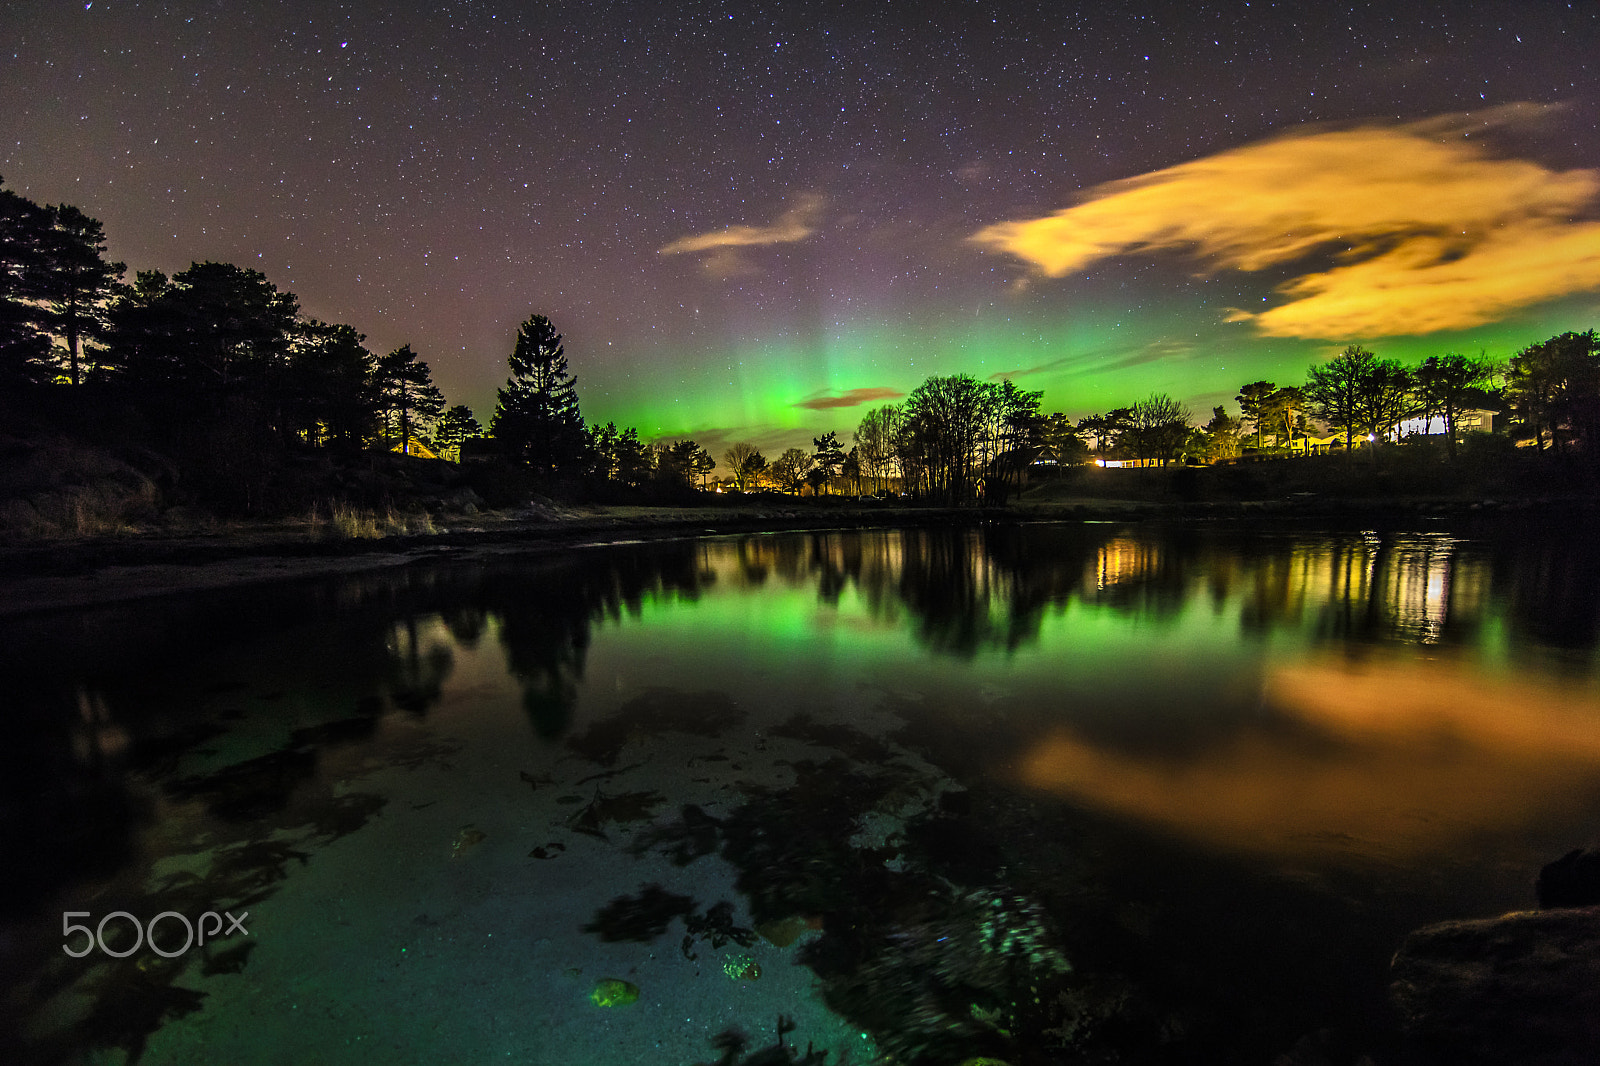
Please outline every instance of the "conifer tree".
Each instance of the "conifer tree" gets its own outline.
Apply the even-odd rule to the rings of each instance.
[[[51,227],[44,249],[44,273],[41,296],[49,302],[49,323],[53,332],[65,342],[70,384],[81,384],[85,340],[101,338],[106,331],[106,308],[126,268],[124,264],[109,262],[104,258],[106,247],[102,224],[73,206],[62,204],[48,209]]]
[[[429,365],[419,360],[408,344],[379,359],[377,373],[380,391],[385,407],[399,433],[400,451],[411,455],[413,440],[419,428],[430,427],[444,408],[444,398],[432,381]]]
[[[546,479],[576,472],[585,455],[588,439],[578,402],[575,378],[569,373],[561,336],[546,317],[535,314],[521,325],[509,364],[512,373],[505,387],[498,390],[498,401],[490,432],[506,455],[525,462]]]

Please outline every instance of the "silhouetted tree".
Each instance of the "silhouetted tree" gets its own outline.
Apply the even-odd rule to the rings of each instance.
[[[74,385],[82,383],[80,368],[85,340],[101,340],[107,328],[106,308],[126,265],[106,261],[103,225],[74,206],[62,204],[49,209],[51,228],[46,245],[42,297],[50,303],[50,331],[62,338],[66,349],[69,382]]]
[[[46,252],[51,236],[51,213],[28,199],[0,187],[0,384],[13,387],[50,381],[52,373],[48,360],[50,345],[44,306]]]
[[[716,461],[709,452],[692,441],[684,442],[691,446],[685,460],[685,465],[691,476],[691,481],[698,481],[702,489],[706,488],[706,482],[716,466]]]
[[[1592,448],[1600,443],[1600,337],[1593,329],[1582,333],[1568,332],[1523,349],[1510,362],[1506,389],[1518,417],[1533,435],[1542,451],[1547,433],[1552,448],[1563,452],[1570,441],[1583,440]]]
[[[1494,367],[1486,358],[1472,359],[1460,354],[1451,353],[1443,356],[1428,356],[1415,373],[1418,396],[1428,417],[1439,417],[1444,425],[1448,454],[1454,460],[1457,452],[1457,420],[1465,410],[1481,406],[1490,401],[1485,391],[1494,378]]]
[[[1213,417],[1203,428],[1200,446],[1205,457],[1212,462],[1229,459],[1237,458],[1241,451],[1239,434],[1240,422],[1229,415],[1223,406],[1214,406]]]
[[[376,378],[385,416],[385,431],[392,427],[398,431],[401,453],[411,454],[414,439],[431,426],[443,410],[444,398],[432,381],[429,365],[420,360],[409,345],[404,345],[378,360]]]
[[[1039,453],[1043,421],[1039,413],[1042,391],[1027,391],[1020,389],[1010,380],[982,385],[984,395],[977,466],[984,474],[984,500],[1002,504],[1011,489],[1020,489],[1025,472]]]
[[[1395,360],[1376,360],[1364,384],[1362,399],[1363,419],[1375,443],[1383,442],[1401,421],[1417,412],[1418,404],[1414,393],[1416,384],[1412,371]]]
[[[1242,385],[1236,399],[1240,407],[1241,419],[1255,435],[1255,446],[1258,451],[1262,446],[1262,433],[1266,422],[1271,419],[1264,407],[1276,388],[1275,383],[1263,380]]]
[[[1182,448],[1190,432],[1188,408],[1164,393],[1156,393],[1134,404],[1130,424],[1131,443],[1140,459],[1158,459],[1164,464],[1171,462]]]
[[[1088,456],[1088,446],[1079,431],[1065,414],[1057,412],[1048,416],[1042,422],[1039,433],[1040,458],[1061,467],[1065,467],[1082,463]]]
[[[811,455],[796,447],[792,447],[785,450],[768,468],[770,474],[779,487],[786,491],[797,492],[803,483],[812,463]]]
[[[845,482],[849,493],[853,495],[860,495],[862,491],[862,468],[857,447],[852,446],[845,456],[840,468],[840,476]]]
[[[767,465],[767,461],[753,445],[747,442],[739,442],[724,453],[724,463],[728,467],[736,489],[742,492],[755,483],[761,472]]]
[[[675,442],[659,442],[656,449],[657,453],[656,470],[658,480],[677,488],[691,488],[716,466],[713,458],[693,440],[687,439]]]
[[[1358,345],[1352,345],[1324,364],[1310,367],[1304,392],[1315,416],[1330,426],[1344,430],[1347,454],[1352,450],[1355,432],[1363,426],[1366,384],[1378,359],[1374,353]]]
[[[818,478],[813,484],[814,495],[818,485],[826,485],[835,475],[846,458],[846,454],[838,443],[835,432],[830,431],[822,437],[813,439],[812,471],[808,471],[808,479],[813,470]]]
[[[596,479],[622,485],[637,487],[648,481],[654,470],[653,459],[649,451],[638,438],[636,429],[632,427],[619,431],[613,422],[603,426],[596,424],[588,432],[588,447],[591,473]]]
[[[901,419],[901,409],[895,405],[886,405],[868,412],[855,431],[855,444],[863,472],[874,480],[876,489],[882,491],[884,480],[896,473],[896,445]]]
[[[1132,408],[1119,408],[1102,415],[1087,416],[1078,422],[1078,431],[1087,440],[1092,442],[1094,451],[1102,456],[1108,454],[1119,445],[1122,436],[1131,426]]]
[[[457,462],[460,458],[460,445],[465,441],[475,439],[482,435],[482,427],[467,405],[455,405],[446,409],[439,418],[434,428],[434,439],[442,454],[450,453]]]
[[[498,405],[489,430],[508,456],[525,462],[543,477],[550,478],[575,472],[583,461],[587,445],[587,436],[579,407],[575,379],[569,374],[561,336],[547,317],[535,314],[521,325],[509,363],[512,374],[506,385],[498,391]]]
[[[1258,410],[1258,428],[1265,427],[1273,433],[1280,447],[1284,446],[1285,437],[1292,449],[1295,428],[1302,422],[1306,402],[1303,390],[1292,385],[1277,389],[1260,402]],[[1258,449],[1260,443],[1258,434]]]
[[[988,403],[992,402],[987,390],[969,375],[959,374],[947,377],[930,377],[912,392],[906,402],[903,434],[909,454],[923,470],[930,495],[948,502],[958,502],[970,499],[976,490],[978,451]]]
[[[195,264],[169,279],[157,271],[140,272],[133,287],[122,292],[111,308],[111,360],[128,380],[143,385],[192,389],[272,388],[274,376],[284,368],[291,340],[297,329],[298,302],[292,293],[281,292],[260,272],[224,263],[206,262]]]
[[[333,445],[350,450],[360,449],[376,435],[378,399],[375,379],[376,359],[364,346],[365,337],[349,325],[325,323],[313,320],[301,324],[289,351],[289,422],[287,430],[310,445]]]

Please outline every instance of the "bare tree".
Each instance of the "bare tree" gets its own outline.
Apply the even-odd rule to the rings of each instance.
[[[885,405],[868,413],[862,420],[855,433],[855,444],[862,472],[873,480],[875,488],[881,492],[886,479],[898,473],[896,443],[903,420],[902,410],[897,405]]]
[[[1190,430],[1190,412],[1183,404],[1163,393],[1156,393],[1134,404],[1130,421],[1134,447],[1140,459],[1157,458],[1165,465],[1170,462],[1184,445]]]
[[[746,491],[749,486],[767,466],[767,461],[752,443],[738,442],[725,452],[723,459],[733,478],[735,487],[739,491]]]
[[[796,447],[792,447],[785,450],[769,467],[770,474],[780,487],[789,492],[798,492],[812,466],[813,461],[810,454]]]

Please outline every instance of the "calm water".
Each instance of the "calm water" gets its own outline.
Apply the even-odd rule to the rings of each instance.
[[[13,697],[2,728],[6,1062],[1270,1062],[1310,1034],[1333,1063],[1404,1062],[1384,1012],[1385,967],[1403,934],[1421,923],[1528,907],[1540,864],[1600,835],[1600,556],[1583,531],[1177,531],[1111,524],[769,535],[578,550],[558,559],[513,554],[0,623]],[[246,933],[185,946],[181,918],[135,946],[132,920],[247,914]],[[626,980],[638,1002],[602,1005],[597,982]],[[62,921],[101,926],[105,951]]]

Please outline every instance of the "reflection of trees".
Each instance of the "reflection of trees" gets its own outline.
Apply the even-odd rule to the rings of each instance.
[[[1519,531],[1520,535],[1504,537],[1493,546],[1491,594],[1530,639],[1553,647],[1590,650],[1600,638],[1600,559],[1591,530],[1582,522],[1567,521],[1549,528]]]
[[[707,583],[699,545],[687,543],[580,553],[537,566],[521,561],[376,571],[323,580],[201,594],[0,622],[0,642],[13,666],[7,680],[7,713],[0,721],[0,854],[31,856],[26,869],[0,887],[0,903],[41,898],[75,876],[119,867],[148,805],[131,773],[157,778],[171,797],[195,799],[224,819],[289,808],[293,796],[314,781],[321,752],[329,744],[369,739],[376,719],[392,706],[421,715],[436,704],[454,665],[453,642],[468,646],[495,621],[512,671],[524,684],[525,700],[542,733],[559,734],[570,717],[593,623],[638,612],[652,593],[694,598]],[[180,757],[222,730],[218,720],[238,717],[247,706],[284,731],[259,730],[269,743],[238,751],[238,762],[201,777],[175,779]]]
[[[395,628],[392,646],[394,650],[388,685],[392,701],[398,706],[415,714],[423,714],[440,699],[444,682],[454,667],[454,654],[449,644],[427,639],[414,614],[408,614]]]
[[[1432,643],[1462,643],[1475,637],[1486,607],[1487,563],[1477,552],[1464,550],[1461,542],[1442,534],[1365,534],[1326,539],[1299,549],[1294,555],[1296,609],[1309,604],[1318,633],[1326,638]]]
[[[559,737],[569,725],[583,674],[591,628],[596,621],[638,615],[647,596],[667,594],[694,599],[713,577],[704,572],[699,544],[683,542],[664,545],[582,553],[538,566],[515,560],[481,571],[478,581],[483,609],[499,622],[499,636],[510,670],[522,686],[524,706],[541,737]]]
[[[1328,640],[1460,644],[1477,639],[1501,585],[1534,617],[1545,602],[1557,608],[1541,625],[1565,643],[1593,644],[1600,598],[1592,564],[1577,544],[1542,546],[1529,557],[1513,552],[1497,560],[1482,545],[1440,534],[1266,533],[1248,530],[1180,531],[1064,523],[1042,523],[966,530],[924,529],[896,532],[824,533],[744,538],[716,560],[741,585],[759,584],[773,574],[792,587],[813,587],[824,604],[837,605],[844,591],[853,586],[874,621],[891,626],[907,615],[920,641],[937,652],[967,657],[985,649],[1014,649],[1037,639],[1045,615],[1075,602],[1153,621],[1170,618],[1202,598],[1218,613],[1236,608],[1244,632],[1265,635],[1282,628],[1307,628],[1312,637]],[[1493,580],[1498,568],[1511,568],[1513,581]]]

